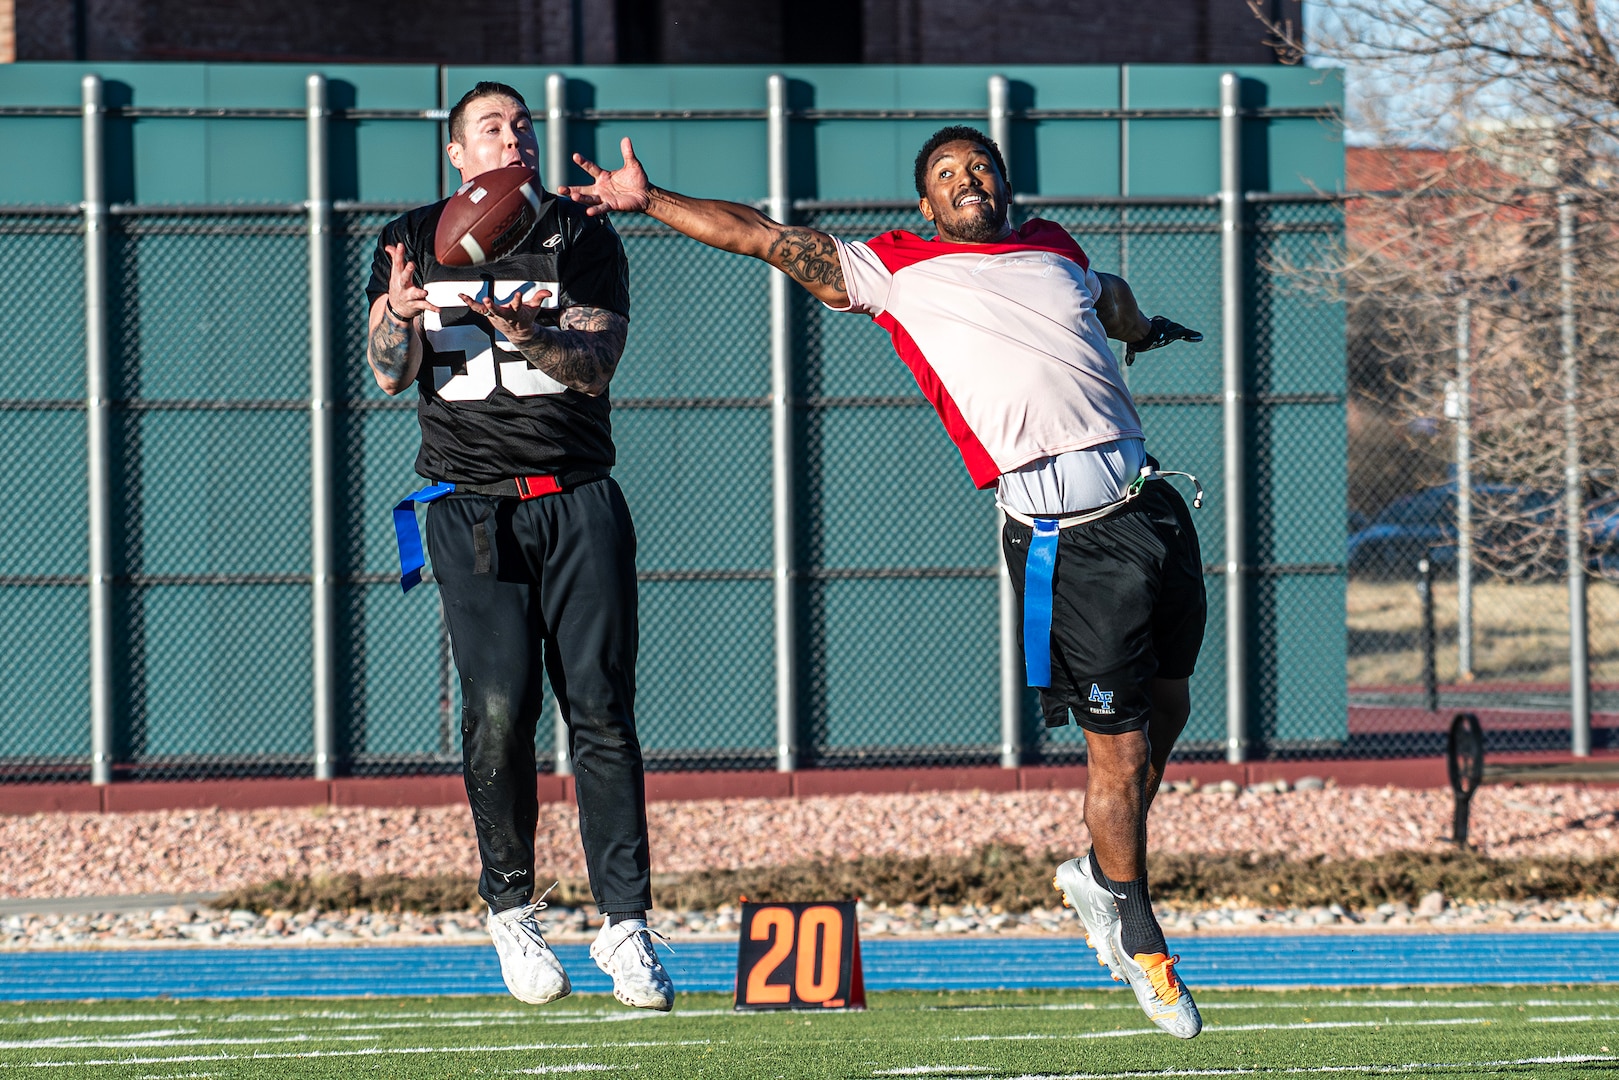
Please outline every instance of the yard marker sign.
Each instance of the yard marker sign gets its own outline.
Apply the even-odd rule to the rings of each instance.
[[[743,903],[735,991],[736,1010],[805,1009],[822,1008],[865,1009],[865,1001],[855,900],[826,903]]]

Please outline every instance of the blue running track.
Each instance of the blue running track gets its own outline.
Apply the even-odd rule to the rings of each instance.
[[[0,1001],[169,998],[267,998],[317,996],[504,994],[493,946],[484,946],[195,948],[0,953]],[[1619,983],[1619,932],[1507,934],[1342,934],[1180,938],[1181,970],[1192,988],[1242,988],[1584,984]],[[1097,988],[1114,985],[1078,938],[992,938],[972,940],[873,940],[861,945],[867,989],[967,990],[972,989]],[[691,942],[664,959],[680,991],[733,991],[737,945],[731,942]],[[610,982],[589,959],[585,944],[556,946],[578,992],[609,992]]]

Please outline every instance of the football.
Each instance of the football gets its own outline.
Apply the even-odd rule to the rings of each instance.
[[[537,175],[528,166],[520,164],[487,171],[462,184],[445,205],[435,231],[435,257],[441,265],[455,267],[480,265],[501,258],[525,238],[537,219],[540,203]]]

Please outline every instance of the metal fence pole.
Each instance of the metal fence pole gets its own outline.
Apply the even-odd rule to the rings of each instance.
[[[993,551],[1000,572],[998,576],[998,616],[1000,657],[999,672],[1001,737],[1000,758],[1003,768],[1015,768],[1022,764],[1023,750],[1022,704],[1024,692],[1024,680],[1017,639],[1017,609],[1014,588],[1000,552],[1000,538],[1005,519],[1004,513],[997,511]],[[1003,158],[1010,158],[1011,117],[1009,80],[1004,75],[993,75],[988,79],[989,135],[1001,149]]]
[[[544,185],[553,191],[565,183],[570,158],[568,148],[568,119],[566,109],[567,76],[563,73],[553,72],[548,75],[546,81],[546,156]]]
[[[1564,416],[1566,570],[1569,600],[1571,740],[1573,755],[1584,757],[1591,753],[1591,714],[1588,651],[1588,619],[1586,607],[1585,516],[1579,434],[1579,377],[1574,292],[1575,198],[1566,188],[1558,193],[1561,302],[1561,331]]]
[[[1464,295],[1460,297],[1457,324],[1457,382],[1455,415],[1458,549],[1457,554],[1458,614],[1458,680],[1467,681],[1473,678],[1473,616],[1472,593],[1473,540],[1470,427],[1471,396],[1470,325],[1470,299]]]
[[[553,191],[564,182],[569,162],[568,121],[566,106],[567,77],[562,72],[552,72],[546,78],[546,123],[545,132],[546,158],[544,184]],[[548,708],[552,715],[552,738],[555,776],[573,775],[568,725],[561,712],[559,700],[553,691]]]
[[[110,784],[115,751],[112,584],[113,561],[112,462],[110,403],[113,398],[108,283],[108,210],[104,179],[104,114],[102,78],[92,74],[82,79],[83,131],[83,201],[85,248],[86,413],[88,526],[89,641],[91,778],[96,785]]]
[[[326,780],[335,777],[337,756],[338,694],[337,660],[338,620],[336,519],[339,513],[335,469],[335,410],[332,396],[331,312],[331,204],[328,180],[328,132],[327,81],[324,75],[312,74],[307,77],[309,344],[310,358],[312,618],[314,762],[315,779]]]
[[[798,769],[800,752],[797,710],[796,616],[793,574],[794,528],[792,353],[789,282],[782,273],[770,273],[773,521],[773,570],[775,633],[777,771],[788,772]],[[777,221],[788,222],[791,211],[789,174],[787,78],[779,73],[768,78],[768,214]]]
[[[1010,82],[1004,75],[991,75],[987,83],[989,137],[1000,147],[1003,159],[1007,160],[1007,169],[1010,174],[1010,141],[1011,129]],[[1010,183],[1009,175],[1003,179]]]
[[[1239,75],[1229,72],[1221,75],[1220,143],[1222,267],[1223,448],[1225,553],[1227,762],[1245,762],[1248,750],[1247,717],[1248,617],[1246,598],[1246,512],[1244,278],[1241,82]]]
[[[1005,514],[996,509],[996,548],[994,556],[999,567],[998,582],[999,673],[1001,736],[1000,759],[1002,767],[1010,769],[1019,767],[1023,762],[1024,751],[1022,713],[1025,679],[1017,637],[1017,612],[1016,597],[1009,571],[999,550],[1001,533],[1006,519]]]
[[[1433,568],[1431,557],[1425,556],[1418,561],[1418,588],[1421,616],[1420,638],[1422,658],[1422,678],[1426,711],[1437,712],[1439,707],[1436,659],[1436,640],[1433,583]]]

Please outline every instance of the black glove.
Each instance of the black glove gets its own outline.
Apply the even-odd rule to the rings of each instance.
[[[1136,342],[1127,343],[1125,361],[1127,366],[1133,364],[1138,353],[1156,349],[1175,341],[1201,342],[1204,336],[1199,332],[1188,328],[1161,316],[1153,316],[1150,320],[1151,330],[1146,337]]]

